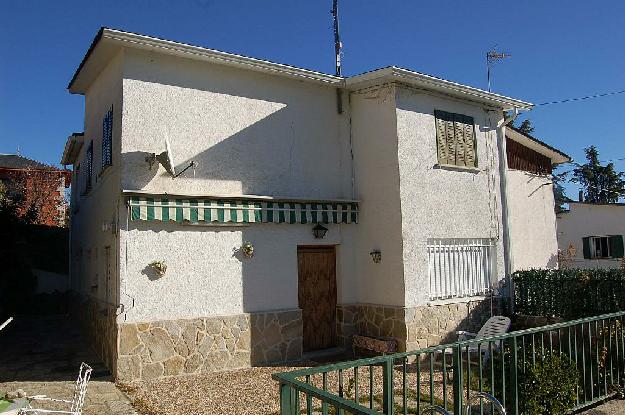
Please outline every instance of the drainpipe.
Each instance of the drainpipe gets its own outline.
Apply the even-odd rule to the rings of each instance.
[[[499,150],[499,160],[500,182],[502,210],[502,219],[503,225],[505,277],[507,290],[506,294],[508,298],[512,299],[514,290],[511,284],[511,275],[513,271],[514,258],[512,252],[512,243],[510,235],[509,198],[507,187],[507,171],[508,169],[506,143],[505,128],[518,117],[519,113],[518,108],[514,108],[514,113],[504,119],[497,131],[498,137],[500,142],[498,146]],[[510,311],[513,311],[513,303],[511,300],[510,305]]]

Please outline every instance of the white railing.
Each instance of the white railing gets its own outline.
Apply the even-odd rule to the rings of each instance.
[[[496,260],[494,240],[490,239],[475,238],[455,239],[428,239],[427,243],[428,261],[428,270],[430,285],[430,299],[434,300],[439,299],[474,296],[487,293],[491,287],[496,273]]]

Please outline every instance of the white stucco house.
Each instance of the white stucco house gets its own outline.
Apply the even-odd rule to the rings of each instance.
[[[100,31],[68,86],[69,92],[85,96],[84,135],[69,136],[61,163],[72,166],[71,283],[94,335],[94,343],[117,378],[126,381],[295,360],[318,348],[349,347],[351,334],[395,337],[401,349],[413,349],[446,341],[455,330],[480,323],[490,310],[483,295],[518,267],[550,267],[557,252],[552,190],[545,171],[534,168],[564,161],[562,153],[534,139],[505,128],[504,111],[531,110],[532,104],[393,66],[345,78],[137,34],[104,28]],[[177,176],[173,177],[154,156],[165,151],[167,139]],[[162,277],[151,263],[165,262],[167,269]],[[505,136],[517,151],[507,155]],[[514,155],[514,166],[509,170],[507,160]],[[254,256],[245,255],[251,245]]]
[[[568,201],[569,209],[557,215],[557,234],[559,247],[563,255],[563,266],[579,268],[619,268],[623,266],[625,225],[625,204],[621,203],[605,204],[596,204],[579,201]]]

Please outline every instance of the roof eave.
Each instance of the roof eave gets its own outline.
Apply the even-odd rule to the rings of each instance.
[[[67,138],[63,153],[60,164],[64,166],[70,165],[74,164],[82,146],[84,137],[84,133],[73,133]]]
[[[69,84],[68,89],[71,93],[84,94],[90,82],[80,82],[85,75],[89,62],[97,52],[98,46],[104,44],[120,48],[124,47],[147,50],[230,66],[281,76],[328,85],[342,86],[344,82],[343,78],[315,71],[244,56],[158,38],[102,27],[96,36]],[[97,68],[90,68],[95,72]]]
[[[411,86],[452,96],[503,110],[509,110],[513,109],[528,110],[533,108],[533,104],[528,102],[485,91],[480,89],[464,85],[399,67],[391,66],[351,77],[346,80],[348,88],[353,89],[358,89],[387,82],[398,82],[407,84]]]
[[[522,144],[527,146],[527,143],[523,143],[524,140],[533,144],[533,146],[538,147],[532,149],[550,158],[553,165],[557,165],[562,164],[569,163],[573,160],[569,155],[530,135],[522,132],[515,128],[508,125],[507,130],[511,130],[513,134],[506,133],[507,137]],[[518,136],[516,138],[514,133]],[[519,138],[523,139],[519,140]]]

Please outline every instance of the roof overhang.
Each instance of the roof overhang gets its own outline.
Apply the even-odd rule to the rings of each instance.
[[[62,157],[61,164],[65,166],[74,164],[79,154],[83,144],[84,140],[84,133],[80,132],[81,133],[73,133],[67,138]]]
[[[76,71],[68,86],[69,92],[75,94],[84,94],[91,84],[110,60],[123,48],[130,48],[150,51],[245,69],[307,81],[323,84],[342,86],[344,82],[343,78],[315,71],[225,52],[128,32],[107,28],[101,28]]]
[[[527,134],[521,132],[513,127],[508,126],[506,129],[506,137],[551,159],[552,164],[556,165],[571,162],[572,160],[570,156],[559,150]]]
[[[412,87],[435,92],[461,99],[479,103],[489,107],[505,110],[519,109],[520,110],[529,110],[534,106],[531,103],[504,96],[439,78],[398,67],[392,66],[354,76],[346,79],[347,88],[352,89],[361,89],[389,82],[395,82],[405,84]]]

